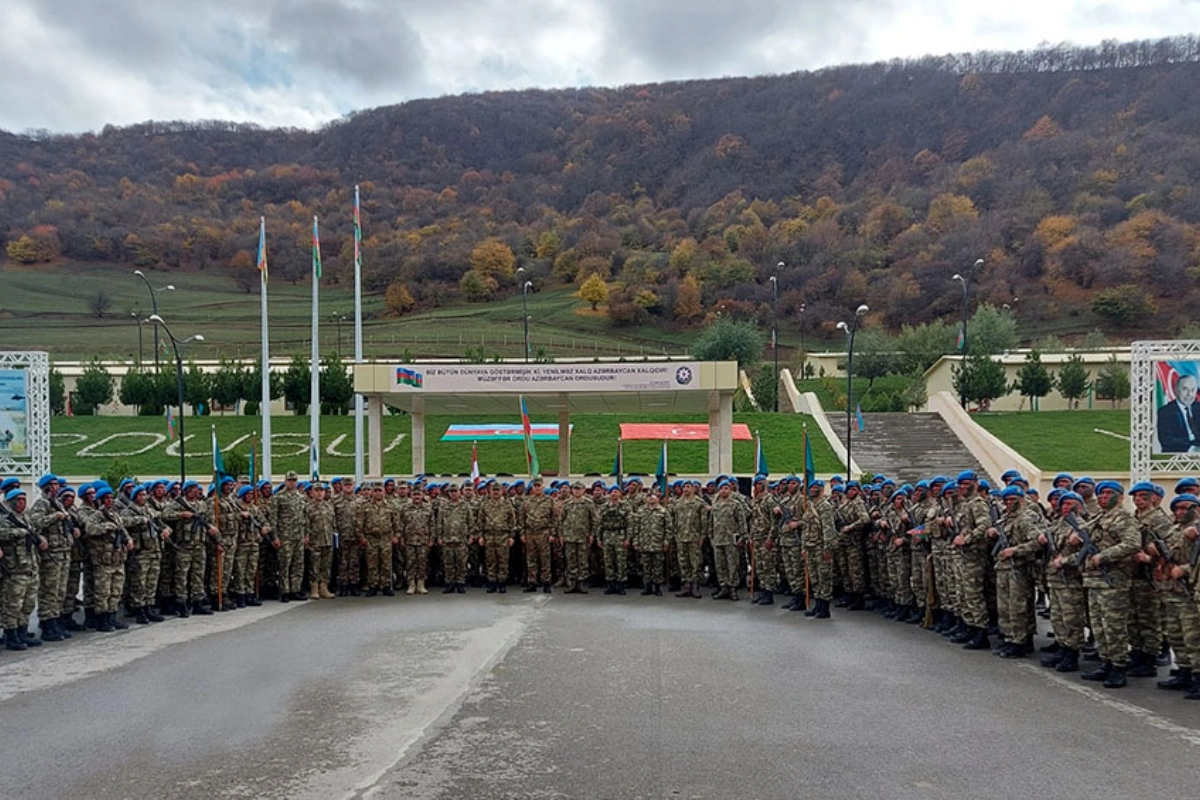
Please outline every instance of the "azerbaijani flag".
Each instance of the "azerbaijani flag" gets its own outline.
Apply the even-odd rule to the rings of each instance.
[[[622,482],[623,474],[623,441],[618,437],[617,449],[613,464],[611,475],[616,476],[618,484]]]
[[[540,466],[534,442],[532,427],[524,398],[522,394],[519,398],[526,457],[530,477],[540,476]]]
[[[321,260],[317,217],[315,215],[313,219],[312,244],[312,254],[314,279],[319,280],[322,276],[322,267]]]
[[[861,403],[857,404],[855,413],[856,417],[857,431],[861,433],[865,430],[865,422],[861,408]]]
[[[756,466],[756,475],[769,475],[769,470],[762,445],[761,441],[761,437],[756,430],[756,456],[755,460]]]
[[[355,266],[361,269],[361,244],[362,236],[358,188],[356,185],[353,209],[354,237],[354,252]]]
[[[265,239],[265,218],[260,218],[260,234],[258,251],[257,266],[261,274],[264,285],[268,280],[268,270],[267,255]]]
[[[476,441],[480,440],[497,441],[512,441],[523,440],[525,435],[523,425],[507,423],[493,423],[467,424],[458,423],[450,425],[439,440],[444,442],[453,441]],[[557,423],[531,423],[530,428],[533,440],[554,441],[559,440],[559,428]]]
[[[177,434],[176,433],[176,426],[171,407],[169,405],[166,410],[166,420],[169,439],[173,440]]]
[[[663,439],[660,457],[656,471],[656,479],[659,485],[660,491],[665,498],[667,491],[667,481],[669,472],[668,463],[668,456],[667,441]]]
[[[317,481],[320,479],[319,474],[317,444],[316,439],[310,438],[310,476],[312,481]]]
[[[956,343],[956,349],[962,351],[965,343],[965,330],[961,323],[958,327],[958,331]]]
[[[477,448],[477,443],[473,443],[472,452],[472,460],[470,476],[474,486],[478,487],[481,475],[479,467]]]

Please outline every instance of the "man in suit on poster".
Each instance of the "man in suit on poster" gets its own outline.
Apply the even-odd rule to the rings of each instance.
[[[1175,378],[1174,393],[1175,399],[1158,408],[1156,431],[1161,453],[1187,453],[1200,446],[1200,405],[1196,401],[1198,384],[1197,377],[1190,375],[1181,375]]]

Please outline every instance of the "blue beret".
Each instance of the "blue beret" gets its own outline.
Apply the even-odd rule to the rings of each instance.
[[[98,501],[102,500],[105,497],[114,495],[112,488],[105,486],[97,491],[95,496],[95,500]]]
[[[1076,492],[1072,491],[1065,491],[1058,497],[1058,502],[1060,505],[1067,500],[1072,500],[1082,504],[1083,500],[1082,496]]]
[[[1019,486],[1011,485],[1000,491],[1000,496],[1002,499],[1017,498],[1024,498],[1024,491]]]
[[[1150,481],[1140,481],[1131,486],[1129,492],[1131,495],[1141,491],[1149,492],[1159,497],[1163,497],[1164,493],[1162,488]]]
[[[817,479],[809,484],[810,488],[815,487],[822,488],[822,489],[826,486],[825,481]]]
[[[1171,500],[1171,510],[1174,511],[1177,505],[1185,503],[1200,504],[1200,499],[1195,494],[1189,493],[1181,493]]]
[[[39,478],[37,482],[38,488],[45,488],[49,483],[58,481],[59,480],[57,476],[51,473],[46,473]]]
[[[1188,489],[1200,489],[1200,479],[1193,477],[1186,477],[1177,482],[1174,488],[1175,494],[1183,494],[1188,492]]]
[[[253,491],[253,487],[249,485],[241,486],[237,491],[237,498],[244,498],[248,495]]]
[[[959,473],[956,479],[957,483],[970,482],[974,482],[978,480],[978,477],[975,471],[971,470],[966,470]]]
[[[5,501],[11,502],[21,497],[25,497],[26,495],[25,491],[19,487],[8,491],[5,495]]]
[[[1097,494],[1105,490],[1110,490],[1123,495],[1125,492],[1124,487],[1118,481],[1112,480],[1102,480],[1096,486],[1096,490]]]
[[[1081,485],[1089,485],[1094,487],[1096,485],[1094,480],[1090,477],[1084,476],[1076,480],[1073,484],[1072,488],[1076,488]]]

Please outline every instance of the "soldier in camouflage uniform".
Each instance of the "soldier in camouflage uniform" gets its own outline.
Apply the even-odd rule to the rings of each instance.
[[[700,589],[702,562],[701,547],[709,531],[710,518],[708,506],[695,495],[695,484],[685,483],[682,488],[682,496],[671,504],[678,562],[683,588],[675,597],[694,598],[701,598]]]
[[[778,535],[780,554],[785,576],[794,599],[783,608],[792,611],[803,611],[808,609],[807,595],[810,589],[806,580],[806,568],[801,540],[801,528],[803,512],[807,505],[807,500],[799,490],[800,482],[797,477],[792,476],[785,480],[787,492],[780,497],[773,511],[779,531]]]
[[[987,502],[979,493],[978,479],[974,471],[964,471],[957,476],[959,502],[955,510],[958,534],[952,542],[958,553],[960,569],[960,597],[962,604],[961,611],[967,630],[951,639],[956,643],[964,644],[965,649],[986,650],[992,648],[987,634],[988,617],[985,593],[985,575],[990,549],[986,532],[991,523]]]
[[[929,497],[929,485],[927,479],[916,482],[912,490],[912,502],[906,510],[906,521],[909,526],[908,536],[909,544],[911,587],[917,612],[909,617],[909,623],[923,623],[927,615],[926,607],[932,576],[931,546],[925,527],[932,502]],[[928,613],[932,613],[932,606]]]
[[[393,536],[395,543],[391,553],[392,562],[391,567],[393,580],[397,586],[405,585],[409,578],[409,568],[406,543],[403,535],[402,522],[402,514],[411,502],[411,488],[407,483],[402,481],[398,483],[394,480],[389,478],[384,482],[385,492],[385,501],[392,506],[396,526],[393,531]]]
[[[136,622],[143,625],[163,621],[163,617],[158,614],[154,608],[163,540],[153,510],[148,502],[149,492],[145,484],[134,488],[131,494],[131,503],[121,515],[121,521],[133,541],[134,548],[129,557],[129,562],[137,564],[135,568],[128,570],[129,603],[136,616]]]
[[[377,483],[372,486],[370,499],[360,506],[357,513],[356,528],[360,536],[360,543],[366,554],[368,596],[374,596],[381,591],[384,596],[394,596],[391,572],[391,548],[400,543],[394,532],[397,528],[395,508],[385,498],[383,485]]]
[[[908,516],[904,505],[907,498],[905,491],[898,491],[891,496],[891,502],[884,510],[878,525],[882,534],[886,536],[885,557],[889,585],[892,591],[891,600],[892,606],[884,616],[906,622],[916,613],[911,581],[911,565]]]
[[[640,556],[643,581],[642,595],[662,596],[661,584],[665,581],[664,569],[664,556],[668,549],[668,543],[673,536],[673,518],[669,511],[662,506],[659,497],[655,492],[644,496],[644,502],[634,518],[634,546]]]
[[[509,499],[504,496],[500,484],[494,481],[489,481],[486,498],[479,505],[478,520],[481,538],[485,547],[485,552],[488,586],[487,593],[506,593],[506,586],[508,563],[508,550],[517,534],[517,524],[516,511]]]
[[[162,614],[173,614],[177,611],[174,607],[174,565],[178,539],[177,535],[172,541],[172,546],[167,546],[162,550],[159,567],[158,584],[156,592],[156,607]],[[152,486],[148,502],[151,512],[165,531],[173,534],[177,533],[164,517],[167,506],[174,501],[168,495],[169,481],[160,480]]]
[[[206,516],[218,530],[217,537],[208,544],[210,553],[207,591],[213,608],[220,611],[232,610],[228,599],[236,556],[240,523],[240,513],[234,498],[235,480],[228,475],[220,478],[218,491],[209,499],[206,509]],[[218,587],[218,574],[221,582]]]
[[[1088,681],[1103,681],[1106,688],[1119,688],[1125,686],[1129,644],[1128,632],[1134,555],[1141,550],[1141,538],[1136,521],[1121,505],[1125,489],[1116,481],[1105,480],[1096,485],[1096,498],[1100,511],[1086,526],[1095,545],[1099,552],[1086,559],[1083,572],[1091,625],[1102,662],[1100,667],[1081,676]],[[1072,546],[1079,547],[1083,539],[1074,533],[1069,541]]]
[[[932,575],[935,586],[935,632],[945,634],[957,624],[957,608],[955,574],[953,569],[952,530],[943,524],[944,520],[953,515],[950,509],[953,491],[947,492],[947,488],[954,489],[939,475],[930,481],[930,501],[924,522],[925,534],[930,543],[932,563]]]
[[[173,589],[176,613],[181,617],[189,617],[191,613],[204,614],[213,613],[202,603],[205,597],[203,579],[205,552],[205,538],[218,532],[203,518],[200,507],[200,485],[194,481],[188,480],[181,489],[181,494],[165,507],[162,518],[171,525],[176,546],[174,550],[174,578]]]
[[[313,483],[312,490],[313,497],[308,506],[306,523],[311,555],[311,572],[310,597],[320,599],[330,599],[336,596],[328,589],[327,582],[332,572],[332,562],[337,519],[333,505],[327,498],[327,489],[323,483]]]
[[[866,589],[866,579],[863,550],[864,541],[872,526],[872,521],[862,498],[862,491],[857,481],[848,481],[846,485],[846,500],[839,509],[842,525],[835,550],[835,560],[840,564],[844,564],[844,570],[841,574],[844,590],[848,596],[847,607],[856,610],[863,608]]]
[[[1086,600],[1081,569],[1071,562],[1071,553],[1076,548],[1068,542],[1074,531],[1067,520],[1082,512],[1082,497],[1073,491],[1066,491],[1059,495],[1057,513],[1051,529],[1039,538],[1045,547],[1055,553],[1048,565],[1048,584],[1050,599],[1051,624],[1059,647],[1058,653],[1041,660],[1042,665],[1064,673],[1078,671],[1080,651],[1085,644]]]
[[[833,554],[838,542],[838,536],[832,504],[822,496],[825,488],[824,481],[816,480],[809,485],[809,500],[802,516],[801,539],[810,573],[815,604],[805,612],[805,616],[820,619],[830,619],[830,607],[833,596]]]
[[[560,529],[563,542],[566,564],[565,575],[568,594],[586,594],[588,590],[581,585],[587,579],[588,549],[594,540],[598,524],[598,512],[595,503],[584,494],[585,487],[581,482],[577,481],[571,484],[571,495],[563,501],[560,522]]]
[[[532,480],[531,491],[521,504],[519,512],[519,520],[526,556],[526,592],[535,592],[540,584],[544,593],[551,593],[551,569],[550,548],[556,532],[558,521],[558,509],[553,499],[544,493],[542,478],[536,477]]]
[[[358,596],[361,583],[362,538],[356,528],[357,509],[361,501],[355,496],[353,481],[344,479],[340,484],[332,505],[335,513],[336,529],[339,534],[338,581],[338,596]]]
[[[774,510],[778,501],[767,490],[767,476],[760,475],[755,478],[753,485],[754,497],[751,504],[750,523],[750,544],[751,560],[755,584],[755,594],[752,598],[752,603],[762,605],[773,605],[773,594],[777,591],[778,563],[775,535],[776,528]]]
[[[47,541],[48,547],[39,553],[38,610],[43,640],[52,642],[61,641],[65,638],[58,629],[70,566],[70,550],[75,537],[73,522],[57,498],[59,483],[55,475],[44,475],[37,483],[43,494],[27,512],[26,517],[39,536]]]
[[[105,486],[96,492],[98,511],[88,519],[84,533],[85,540],[94,569],[96,601],[95,612],[99,623],[96,630],[100,632],[110,632],[128,627],[116,619],[116,610],[123,591],[126,555],[133,548],[133,542],[113,508],[114,492]]]
[[[38,557],[32,540],[36,541],[36,550],[44,550],[49,544],[34,532],[25,516],[26,493],[18,487],[9,490],[5,495],[6,512],[0,515],[0,549],[3,553],[5,570],[0,585],[0,615],[5,635],[6,648],[10,650],[25,650],[29,647],[41,646],[42,642],[32,637],[28,630],[29,619],[35,607],[38,590]]]
[[[622,501],[620,487],[614,485],[609,491],[607,500],[600,506],[598,534],[603,555],[605,574],[607,583],[604,594],[609,595],[615,594],[624,595],[627,576],[627,551],[630,541],[630,516],[628,508]]]
[[[232,586],[235,597],[235,606],[239,608],[262,605],[257,596],[256,578],[259,566],[260,544],[264,537],[269,537],[269,529],[263,521],[262,509],[254,504],[255,488],[250,485],[240,487],[237,491],[238,502],[236,506],[237,528],[237,546],[234,556],[232,570]]]
[[[402,535],[406,547],[407,583],[406,594],[428,594],[425,585],[427,577],[429,551],[434,539],[435,518],[434,509],[419,486],[413,488],[410,494],[410,500],[400,515]]]
[[[721,484],[711,508],[711,537],[719,589],[714,595],[715,599],[739,600],[737,589],[741,579],[738,548],[748,531],[748,520],[744,506],[733,497],[732,481],[725,479]]]
[[[1001,491],[1001,498],[1006,512],[986,531],[990,540],[998,541],[1001,528],[1007,536],[1008,546],[997,553],[995,559],[1000,630],[1006,643],[995,653],[1002,658],[1021,658],[1032,651],[1036,622],[1033,612],[1033,602],[1036,583],[1031,566],[1043,546],[1039,538],[1042,533],[1041,526],[1025,507],[1024,491],[1018,485],[1012,485]]]
[[[297,487],[298,475],[294,472],[287,472],[284,487],[271,496],[269,517],[272,530],[279,543],[278,551],[280,598],[282,602],[307,600],[308,596],[302,590],[304,567],[304,551],[308,541],[306,528],[308,500]]]
[[[1145,552],[1136,554],[1137,562],[1134,566],[1134,577],[1131,588],[1131,606],[1129,636],[1131,649],[1129,667],[1126,672],[1127,677],[1157,677],[1156,657],[1163,638],[1161,595],[1154,584],[1150,570],[1153,559]],[[1172,527],[1172,521],[1160,504],[1164,493],[1162,488],[1145,480],[1134,485],[1130,491],[1136,510],[1134,515],[1139,531],[1143,551],[1152,546],[1155,539],[1162,539]]]
[[[437,518],[437,531],[438,543],[441,548],[445,571],[446,586],[442,593],[465,593],[465,586],[467,566],[467,543],[476,527],[474,508],[461,497],[462,493],[459,487],[451,485],[448,490],[448,498]]]
[[[1175,655],[1176,673],[1167,680],[1158,682],[1158,689],[1186,691],[1188,699],[1200,699],[1200,606],[1193,598],[1191,583],[1196,579],[1191,562],[1195,540],[1198,534],[1196,525],[1200,498],[1193,494],[1183,493],[1173,498],[1170,505],[1175,521],[1159,540],[1165,547],[1166,552],[1161,552],[1153,541],[1146,549],[1152,560],[1155,586],[1163,605],[1163,621],[1167,637]]]

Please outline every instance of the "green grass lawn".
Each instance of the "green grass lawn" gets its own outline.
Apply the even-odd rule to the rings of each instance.
[[[1129,410],[1077,410],[1064,411],[975,413],[971,416],[976,422],[1044,470],[1121,472],[1129,470],[1129,441],[1095,431],[1099,429],[1124,436],[1129,436]]]
[[[116,458],[128,462],[140,477],[179,474],[179,456],[166,454],[169,442],[154,435],[166,435],[165,419],[158,417],[55,417],[52,422],[52,470],[67,475],[87,476],[105,473]],[[841,466],[813,421],[804,415],[760,413],[734,414],[734,420],[760,432],[769,468],[776,474],[802,470],[802,427],[807,421],[817,472],[835,472]],[[613,463],[620,422],[634,420],[616,415],[580,415],[573,418],[572,459],[574,472],[609,474]],[[255,417],[215,416],[185,420],[185,433],[190,437],[185,449],[189,475],[211,474],[211,426],[215,424],[221,448],[260,429],[261,421]],[[520,422],[516,415],[483,420],[460,417],[427,417],[426,422],[426,472],[433,474],[470,472],[471,442],[438,442],[449,424],[475,422]],[[293,469],[305,475],[308,469],[308,417],[272,417],[274,473]],[[321,466],[324,476],[352,473],[354,440],[352,417],[323,417],[321,425]],[[403,437],[384,457],[385,472],[400,475],[411,473],[410,416],[390,415],[383,418],[384,447]],[[527,470],[521,441],[479,442],[480,469],[486,473],[524,474]],[[670,443],[669,470],[682,474],[707,473],[707,441]],[[626,472],[655,473],[661,446],[658,441],[625,442],[624,457]],[[749,474],[754,471],[754,441],[734,443],[734,472]],[[557,442],[536,443],[543,473],[557,472]],[[638,415],[641,422],[707,422],[705,415]],[[96,447],[91,456],[78,451],[114,434],[129,434]],[[249,438],[234,447],[234,451],[249,454]],[[349,455],[331,455],[325,450],[345,435],[335,450]],[[144,454],[115,456],[150,446]]]
[[[846,394],[846,377],[826,376],[828,377],[798,380],[796,384],[799,392],[812,392],[816,394],[827,414],[845,410],[844,401]],[[873,385],[868,379],[857,377],[853,379],[853,391],[855,399],[862,402],[865,412],[870,408],[867,398],[869,385],[871,393],[879,393],[901,391],[907,384],[909,380],[908,376],[890,375],[875,379]]]

